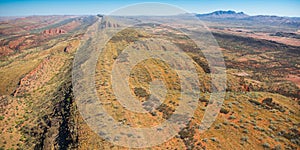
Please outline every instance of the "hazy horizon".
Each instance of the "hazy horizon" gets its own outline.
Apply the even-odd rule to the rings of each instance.
[[[109,15],[111,14],[100,13],[97,13],[93,14],[42,14],[26,15],[7,15],[5,16],[0,14],[0,17],[5,17],[3,18],[8,17],[6,18],[13,17],[22,17],[39,16],[91,16],[100,14],[103,15]],[[200,12],[201,13],[191,12],[187,12],[190,14],[207,14],[212,13],[218,11],[235,11],[237,13],[242,12],[247,15],[252,16],[261,16],[259,15],[266,16],[270,16],[287,17],[296,18],[300,18],[300,16],[291,16],[277,15],[261,14],[251,15],[246,12],[242,11],[230,10],[223,10],[219,9],[221,10],[216,10],[209,12],[202,13]],[[135,16],[149,16],[147,15],[132,15]],[[176,15],[180,15],[185,13],[181,13],[179,14],[174,14]],[[166,15],[164,16],[168,16],[170,15]],[[118,16],[120,15],[115,15]],[[172,16],[171,14],[170,16]]]
[[[4,17],[7,16],[32,16],[37,15],[41,16],[48,15],[88,15],[105,14],[109,14],[114,11],[121,7],[129,6],[138,3],[143,3],[140,1],[135,0],[123,1],[118,0],[106,1],[93,1],[95,0],[79,1],[64,0],[58,1],[59,0],[48,1],[26,0],[14,0],[10,1],[6,0],[0,0],[0,16]],[[209,1],[207,0],[196,1],[190,0],[185,1],[177,0],[179,1],[163,0],[157,0],[151,2],[157,3],[161,3],[173,5],[178,7],[190,13],[194,13],[201,14],[210,13],[215,11],[224,10],[224,11],[231,10],[238,12],[244,12],[244,13],[252,16],[257,15],[272,15],[281,16],[296,17],[300,17],[300,12],[298,9],[300,5],[300,1],[294,0],[287,0],[285,1],[281,0],[269,1],[271,0],[261,1],[257,0],[247,1],[230,0],[226,1],[214,0]]]

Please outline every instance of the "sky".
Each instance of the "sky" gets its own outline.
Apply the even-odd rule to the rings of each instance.
[[[300,17],[300,0],[150,0],[146,1],[138,0],[81,0],[83,1],[75,0],[7,0],[0,0],[0,16],[19,16],[42,15],[87,15],[104,14],[108,14],[115,10],[119,8],[138,3],[149,2],[156,2],[170,4],[178,7],[185,10],[190,13],[208,13],[219,10],[233,10],[239,12],[243,12],[250,15],[274,15],[281,16]]]

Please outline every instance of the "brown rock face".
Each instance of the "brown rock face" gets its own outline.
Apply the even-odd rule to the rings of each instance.
[[[0,56],[7,56],[12,53],[13,53],[13,50],[11,49],[7,46],[1,46],[0,49]]]
[[[51,29],[45,30],[44,29],[43,34],[50,35],[63,34],[68,32],[62,29],[54,28],[55,29]]]
[[[64,48],[64,52],[67,53],[69,53],[73,47],[72,46],[70,43],[69,45]]]
[[[102,24],[102,28],[115,28],[120,27],[120,25],[114,22],[110,21],[104,21]]]

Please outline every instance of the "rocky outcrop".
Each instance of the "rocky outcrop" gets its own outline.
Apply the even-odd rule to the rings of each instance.
[[[58,28],[53,28],[45,30],[42,33],[45,35],[55,35],[64,34],[68,32],[69,31],[73,30],[79,26],[81,25],[80,21],[76,20],[74,20],[70,22],[61,26]]]
[[[75,121],[73,114],[76,108],[73,100],[71,80],[68,80],[59,87],[57,91],[54,95],[54,101],[60,101],[52,106],[54,106],[53,112],[45,117],[43,117],[48,123],[43,133],[41,133],[38,139],[39,142],[35,145],[35,149],[46,149],[44,150],[59,149],[65,150],[68,149],[76,149],[78,141],[77,136],[77,129]]]
[[[77,47],[78,47],[80,43],[78,40],[74,40],[76,41],[73,41],[69,43],[68,44],[65,48],[64,46],[63,52],[67,53],[71,53],[75,52]]]
[[[43,33],[45,35],[54,35],[67,33],[68,32],[62,29],[57,28],[53,28],[53,29],[44,30]]]
[[[272,98],[266,98],[261,101],[263,102],[260,102],[255,100],[249,99],[249,102],[257,106],[261,106],[266,109],[269,110],[275,109],[281,112],[285,112],[286,111],[283,105],[282,107],[280,104],[274,102]]]
[[[65,47],[63,51],[66,53],[70,53],[72,50],[73,47],[70,43],[69,45]]]
[[[112,21],[106,20],[102,22],[102,28],[115,28],[120,27],[120,25]]]
[[[285,112],[285,110],[283,106],[279,105],[279,104],[274,102],[272,98],[265,98],[262,102],[262,104],[266,107],[264,108],[271,109],[276,109],[280,111],[281,112]]]
[[[17,49],[18,47],[26,38],[25,36],[21,36],[21,37],[16,38],[18,39],[12,40],[8,43],[8,47],[12,49]]]
[[[7,46],[1,46],[0,49],[0,56],[7,56],[12,53],[15,52]]]

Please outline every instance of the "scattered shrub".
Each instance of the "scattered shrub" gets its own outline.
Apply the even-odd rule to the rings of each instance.
[[[226,121],[222,123],[225,125],[228,125],[230,123]]]
[[[248,133],[248,130],[246,129],[245,128],[242,132],[246,134]]]
[[[230,115],[228,119],[233,120],[231,119],[235,119],[237,118],[233,115],[231,115],[231,117]]]
[[[274,131],[277,131],[277,128],[275,126],[271,125],[269,125],[269,128]]]
[[[140,87],[136,88],[138,87],[134,88],[134,92],[136,96],[141,97],[148,97],[149,95],[146,91],[146,90]]]
[[[247,142],[248,141],[248,137],[246,136],[243,137],[239,140]]]
[[[227,114],[229,113],[229,110],[226,109],[222,107],[220,110],[220,113]]]
[[[258,126],[254,126],[254,128],[253,129],[264,132],[265,130],[265,129]]]
[[[270,148],[270,144],[268,143],[263,143],[262,147],[263,146],[265,148]]]
[[[214,129],[220,129],[221,128],[221,124],[219,124],[215,126]]]
[[[249,102],[250,102],[256,105],[261,105],[261,103],[257,101],[250,99],[249,98]]]
[[[281,146],[279,145],[277,145],[272,149],[277,150],[281,150]]]
[[[202,102],[208,103],[210,101],[206,99],[202,97],[203,98],[199,98],[199,101]]]
[[[210,141],[217,142],[217,138],[213,137],[209,139],[212,140]]]

